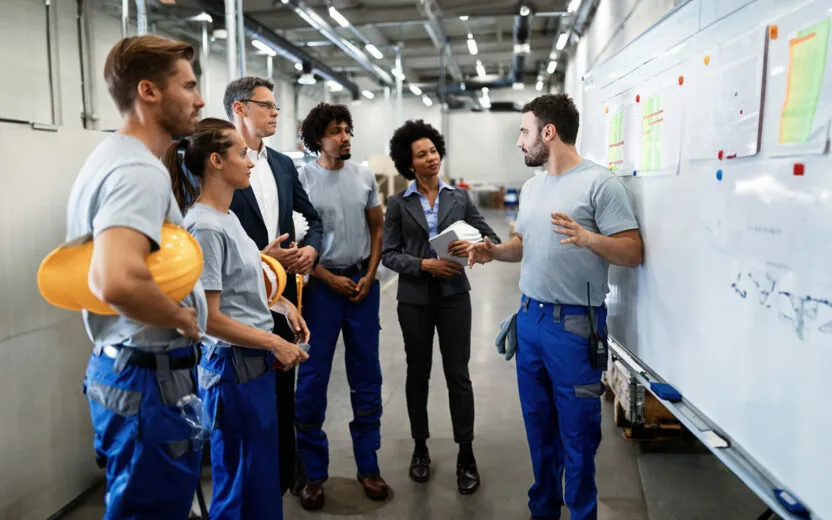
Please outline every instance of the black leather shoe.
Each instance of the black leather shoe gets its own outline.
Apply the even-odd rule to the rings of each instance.
[[[475,464],[470,464],[468,465],[457,465],[457,475],[458,487],[461,494],[468,495],[475,493],[478,489],[480,485],[480,477]]]
[[[430,478],[430,466],[431,460],[428,452],[421,454],[414,451],[411,461],[409,473],[411,479],[417,482],[422,483],[428,482]]]
[[[301,504],[304,509],[312,511],[321,509],[324,505],[325,501],[325,494],[321,483],[309,482],[303,489],[300,494]]]

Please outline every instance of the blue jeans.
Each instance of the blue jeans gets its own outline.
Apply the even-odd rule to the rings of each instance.
[[[84,390],[89,402],[92,424],[95,432],[94,446],[99,462],[105,465],[107,485],[105,520],[181,520],[187,518],[198,483],[202,444],[199,440],[192,440],[194,430],[181,415],[173,399],[180,398],[161,385],[157,371],[128,364],[119,370],[114,359],[102,354],[93,354],[89,360],[84,383]],[[179,370],[166,374],[179,382],[181,393],[195,393],[194,370]],[[191,347],[170,352],[171,357],[192,353]]]
[[[299,366],[295,405],[298,450],[303,462],[309,482],[321,482],[327,480],[329,459],[327,437],[322,428],[325,418],[328,386],[336,344],[340,333],[344,334],[346,369],[354,418],[350,425],[355,460],[360,478],[379,475],[377,451],[380,447],[380,420],[382,412],[381,393],[382,377],[379,358],[379,322],[380,288],[378,281],[374,281],[371,290],[365,299],[357,304],[350,302],[347,297],[336,293],[319,280],[313,279],[307,290],[304,302],[304,316],[311,333],[309,359]],[[353,281],[357,282],[361,276],[353,276]]]
[[[199,390],[206,409],[208,420],[213,426],[211,436],[211,457],[213,492],[210,508],[210,520],[278,520],[283,518],[280,479],[276,392],[276,380],[270,368],[272,357],[267,352],[236,347],[216,348],[203,348],[204,354],[199,367]]]
[[[517,316],[517,373],[520,399],[533,466],[535,481],[529,492],[529,507],[534,517],[559,518],[562,503],[567,504],[573,520],[593,520],[597,518],[597,495],[594,458],[601,439],[601,396],[605,390],[601,380],[602,368],[593,369],[589,362],[588,340],[590,331],[589,318],[586,307],[542,303],[524,297],[522,307]],[[595,307],[596,331],[606,334],[606,307]],[[561,485],[565,473],[565,490]]]

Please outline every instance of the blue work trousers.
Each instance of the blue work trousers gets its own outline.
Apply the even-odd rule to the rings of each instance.
[[[102,353],[94,353],[89,360],[84,383],[84,391],[89,403],[94,436],[94,447],[97,459],[106,469],[107,491],[105,497],[106,510],[103,520],[182,520],[187,518],[198,483],[202,446],[192,426],[185,420],[177,406],[177,400],[185,395],[196,393],[194,369],[158,371],[120,362]],[[171,357],[192,354],[192,347],[169,351]]]
[[[322,428],[324,422],[327,403],[327,391],[337,340],[342,331],[344,336],[346,370],[354,419],[349,425],[359,478],[379,476],[377,452],[380,447],[380,420],[382,412],[381,392],[382,378],[379,356],[379,321],[380,289],[378,281],[374,281],[368,296],[360,303],[353,303],[346,297],[335,292],[318,279],[313,279],[305,293],[303,313],[311,334],[309,359],[299,366],[295,405],[298,450],[310,482],[322,482],[327,479],[329,458],[327,437]],[[362,276],[358,275],[351,278],[357,283]]]
[[[535,480],[529,491],[529,507],[534,518],[560,519],[561,504],[566,503],[573,520],[593,520],[597,518],[597,495],[594,458],[601,439],[601,397],[605,387],[601,382],[602,368],[592,369],[589,359],[590,316],[585,306],[555,305],[534,301],[524,296],[517,320],[518,349],[516,362],[519,392]],[[594,324],[597,332],[606,334],[606,307],[594,308]]]
[[[206,409],[206,415],[211,426],[211,457],[213,492],[209,513],[211,520],[278,520],[283,518],[280,479],[277,410],[275,395],[276,380],[271,370],[272,356],[265,351],[235,347],[204,347],[202,359],[199,366],[199,380],[200,394]]]

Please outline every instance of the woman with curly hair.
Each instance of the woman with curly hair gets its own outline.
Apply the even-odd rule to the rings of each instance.
[[[427,404],[432,359],[434,331],[438,332],[444,372],[447,384],[455,442],[459,445],[457,464],[457,483],[461,494],[472,494],[478,489],[480,482],[472,447],[474,428],[474,396],[468,368],[470,356],[471,318],[470,285],[460,263],[439,258],[428,241],[458,220],[465,221],[497,244],[499,239],[473,203],[467,191],[453,188],[439,178],[441,163],[446,151],[444,138],[435,128],[421,120],[407,122],[395,132],[390,142],[390,154],[399,173],[412,182],[407,189],[389,199],[384,228],[382,258],[384,265],[400,274],[398,288],[398,316],[404,339],[407,365],[406,400],[415,446],[410,465],[410,477],[419,483],[430,480],[430,458],[427,446],[429,435]],[[464,241],[450,243],[448,253],[460,257],[467,257],[470,244]]]

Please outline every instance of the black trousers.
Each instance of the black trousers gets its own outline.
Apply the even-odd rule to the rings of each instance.
[[[471,330],[471,307],[470,294],[466,293],[443,299],[436,284],[432,283],[430,305],[413,305],[399,302],[398,307],[398,316],[404,339],[407,365],[406,388],[406,398],[411,427],[412,437],[417,440],[429,439],[428,406],[429,381],[432,365],[434,330],[438,332],[441,356],[449,395],[449,402],[455,443],[472,443],[474,430],[474,396],[468,368],[470,356]]]
[[[304,481],[304,472],[297,453],[294,412],[296,367],[288,371],[276,370],[276,390],[278,421],[280,480],[281,495]],[[283,315],[272,313],[275,325],[273,332],[288,341],[295,342],[295,336]]]

